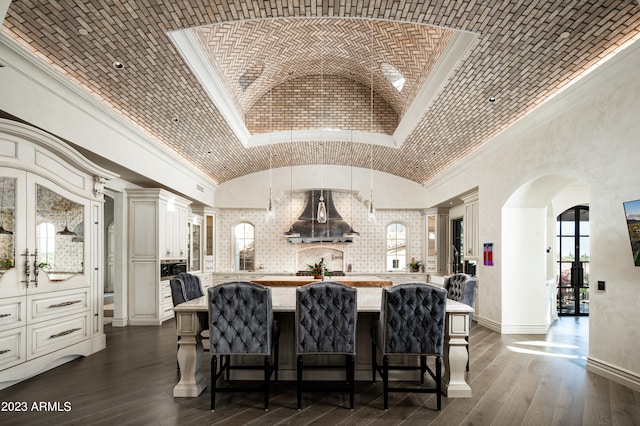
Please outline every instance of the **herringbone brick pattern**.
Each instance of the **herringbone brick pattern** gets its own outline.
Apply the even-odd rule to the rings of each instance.
[[[217,72],[229,75],[230,91],[236,94],[234,104],[249,117],[260,114],[251,108],[263,102],[269,84],[258,79],[242,91],[238,84],[243,73],[250,81],[260,64],[250,62],[269,56],[281,61],[278,74],[266,76],[274,83],[290,82],[272,93],[279,96],[298,86],[308,88],[317,85],[318,74],[332,75],[329,81],[342,91],[350,80],[352,88],[345,93],[361,94],[359,102],[364,105],[364,92],[360,86],[369,87],[371,60],[388,62],[410,77],[407,92],[399,94],[384,86],[377,62],[372,83],[377,95],[400,119],[433,61],[419,56],[426,52],[440,52],[453,30],[475,32],[480,36],[400,149],[330,141],[324,144],[325,162],[369,168],[369,152],[374,156],[373,168],[423,183],[518,119],[640,31],[640,7],[635,0],[504,1],[344,0],[321,1],[275,0],[267,2],[186,0],[181,2],[76,0],[48,1],[22,0],[10,3],[2,31],[166,146],[191,162],[218,183],[269,167],[269,156],[274,153],[274,167],[315,163],[317,143],[296,143],[294,150],[284,144],[246,149],[242,146],[169,40],[166,32],[199,26],[203,42],[210,36],[225,43]],[[345,98],[331,100],[329,118],[349,108]],[[303,37],[305,47],[298,52],[279,51],[291,47],[296,36]],[[374,55],[368,51],[371,35],[365,29],[373,27]],[[318,73],[320,52],[326,53],[322,72]],[[124,61],[125,69],[117,70],[111,66],[114,61]],[[376,131],[388,132],[386,125],[376,124]],[[491,105],[485,100],[492,95],[499,100]]]

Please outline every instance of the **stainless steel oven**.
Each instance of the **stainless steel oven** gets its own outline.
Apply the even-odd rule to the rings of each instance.
[[[161,280],[169,280],[180,274],[178,273],[187,272],[187,263],[186,259],[178,259],[176,260],[165,260],[161,261],[160,268],[160,272]]]

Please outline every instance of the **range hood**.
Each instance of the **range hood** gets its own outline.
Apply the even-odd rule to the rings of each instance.
[[[336,209],[333,200],[331,190],[323,190],[315,189],[309,191],[307,195],[307,202],[304,210],[297,220],[293,224],[293,229],[301,236],[288,238],[289,243],[329,243],[352,242],[354,237],[345,237],[344,234],[348,232],[351,228],[347,222],[343,219]],[[318,203],[321,192],[324,198],[327,211],[327,215],[328,219],[326,223],[317,223],[317,213]]]

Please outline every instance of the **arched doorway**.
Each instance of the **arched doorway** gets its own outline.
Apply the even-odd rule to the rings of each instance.
[[[548,175],[536,178],[524,183],[506,200],[502,210],[501,268],[502,296],[501,304],[502,308],[501,331],[505,334],[546,334],[557,317],[557,306],[558,260],[560,256],[557,252],[557,217],[572,206],[587,205],[589,201],[589,186],[569,176],[557,175]]]
[[[589,206],[579,205],[567,209],[557,217],[556,259],[558,270],[558,286],[557,305],[558,315],[565,316],[587,316],[589,312],[589,265],[590,249]]]

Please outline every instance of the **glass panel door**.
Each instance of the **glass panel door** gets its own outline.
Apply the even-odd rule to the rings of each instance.
[[[590,255],[589,234],[589,208],[585,206],[575,206],[562,213],[558,218],[557,225],[557,238],[558,292],[557,308],[559,315],[589,315],[589,259]]]

